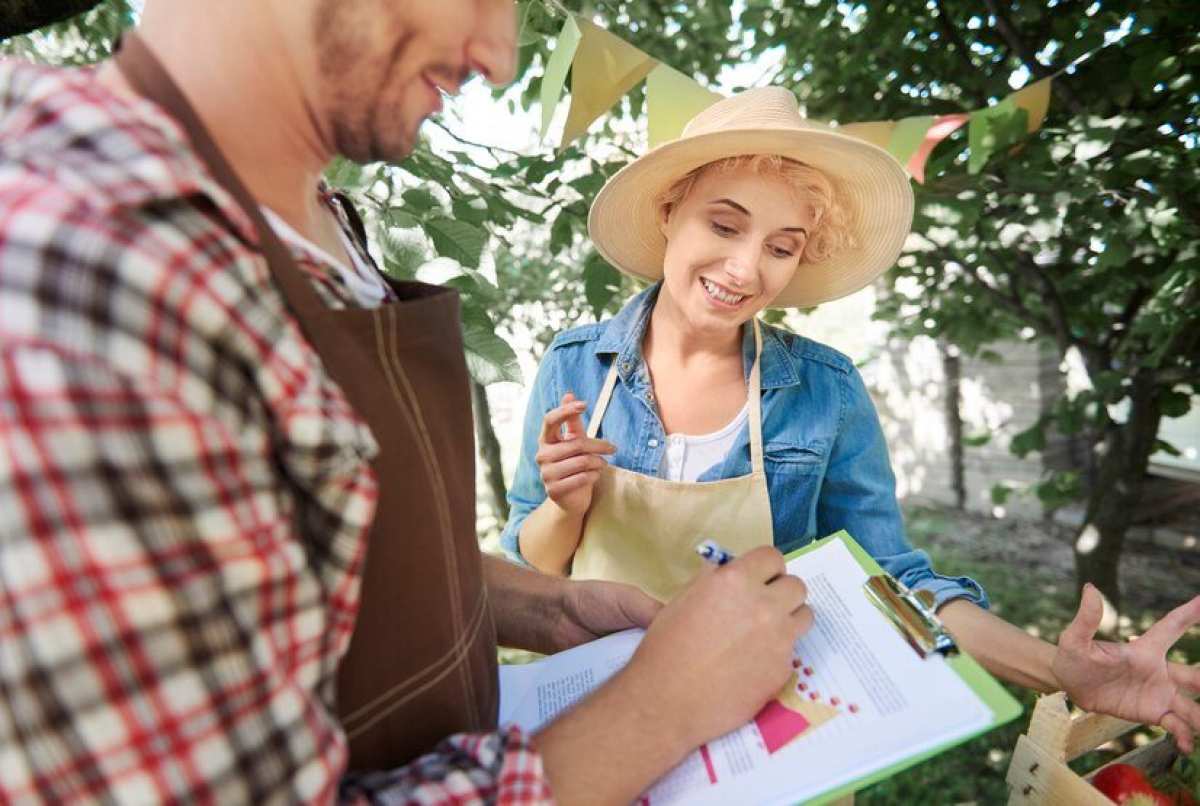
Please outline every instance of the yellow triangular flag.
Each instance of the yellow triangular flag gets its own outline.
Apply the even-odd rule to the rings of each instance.
[[[678,137],[689,120],[701,111],[719,100],[722,96],[702,86],[693,79],[668,65],[661,63],[647,75],[646,86],[648,117],[648,143],[651,148],[665,141]]]
[[[553,114],[559,102],[566,75],[574,57],[581,37],[581,32],[573,16],[568,15],[553,51],[548,60],[540,88],[540,97],[542,117],[541,137],[544,137],[550,125]]]
[[[602,28],[582,18],[577,18],[582,37],[573,60],[571,86],[571,104],[560,145],[561,149],[586,131],[589,125],[649,73],[657,63],[652,57]]]
[[[852,123],[838,126],[835,131],[839,133],[855,137],[863,140],[886,150],[891,140],[896,124],[894,120]]]
[[[1039,129],[1043,122],[1048,109],[1050,98],[1052,78],[1047,77],[1025,87],[1009,96],[1013,103],[1019,108],[1025,109],[1028,115],[1027,126],[1027,132],[1032,133]]]

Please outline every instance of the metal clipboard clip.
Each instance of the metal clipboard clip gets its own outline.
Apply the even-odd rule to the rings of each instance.
[[[935,652],[944,656],[955,655],[959,651],[954,640],[935,613],[933,595],[925,590],[914,592],[888,574],[871,575],[863,586],[865,595],[898,631],[910,646],[924,659]]]

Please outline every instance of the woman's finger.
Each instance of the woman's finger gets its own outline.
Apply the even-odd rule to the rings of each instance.
[[[546,486],[548,497],[556,498],[585,487],[594,485],[599,476],[599,471],[587,471],[564,478]]]
[[[560,461],[546,464],[541,467],[543,484],[547,485],[578,473],[593,471],[599,471],[605,463],[603,459],[589,454],[583,454]]]
[[[540,440],[541,444],[553,444],[559,442],[561,438],[561,431],[563,424],[573,417],[577,417],[587,408],[584,401],[571,400],[549,411],[544,415]]]
[[[1200,733],[1200,705],[1189,697],[1185,695],[1177,693],[1173,699],[1170,707],[1171,711],[1185,721],[1191,728],[1194,733]]]
[[[1162,727],[1174,736],[1178,747],[1186,755],[1190,755],[1193,749],[1193,730],[1186,721],[1172,710],[1162,717],[1160,723]]]
[[[1137,640],[1139,644],[1154,646],[1163,655],[1193,626],[1200,622],[1200,596],[1196,596],[1188,602],[1175,608],[1160,619]]]
[[[1187,693],[1193,695],[1200,695],[1200,665],[1187,665],[1173,662],[1168,664],[1168,673],[1173,683]]]
[[[562,460],[572,456],[585,454],[596,455],[609,455],[615,453],[616,448],[613,444],[603,440],[588,438],[574,439],[552,444],[542,445],[535,455],[535,460],[539,465]]]

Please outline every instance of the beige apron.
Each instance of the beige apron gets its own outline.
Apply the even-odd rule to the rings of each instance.
[[[703,563],[694,547],[704,539],[713,539],[736,554],[773,542],[773,529],[767,481],[764,469],[761,417],[760,365],[762,348],[760,326],[754,319],[755,357],[748,381],[748,396],[751,473],[745,476],[710,482],[676,482],[608,465],[601,470],[570,574],[575,579],[600,579],[632,583],[664,602],[670,599],[692,579]],[[588,430],[589,437],[596,437],[618,377],[615,360],[598,399]]]

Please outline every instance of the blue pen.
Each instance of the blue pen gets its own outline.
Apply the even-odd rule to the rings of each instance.
[[[734,555],[712,540],[705,540],[695,547],[696,552],[705,560],[718,566],[723,565],[734,559]]]

